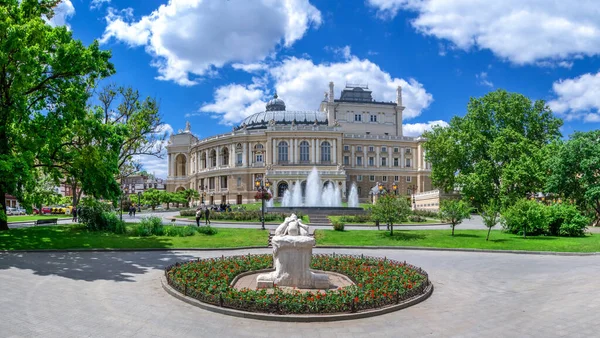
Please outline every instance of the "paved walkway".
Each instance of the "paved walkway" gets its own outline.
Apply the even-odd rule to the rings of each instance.
[[[578,337],[599,337],[598,314],[600,310],[600,256],[551,256],[479,253],[390,250],[334,250],[338,253],[377,255],[410,262],[427,270],[436,288],[432,297],[416,306],[386,315],[365,319],[327,323],[291,323],[269,322],[231,317],[206,311],[179,301],[162,290],[159,279],[165,265],[198,257],[210,257],[242,253],[238,251],[179,252],[140,252],[6,253],[0,255],[0,336],[7,337],[295,337]],[[329,252],[333,250],[316,249],[315,252]],[[269,250],[250,250],[255,254]]]

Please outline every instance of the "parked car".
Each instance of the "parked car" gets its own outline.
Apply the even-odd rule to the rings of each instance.
[[[26,210],[20,207],[18,208],[16,208],[15,211],[16,212],[15,215],[25,215],[27,214]]]
[[[40,210],[38,208],[34,207],[33,209],[32,207],[32,214],[36,215],[40,214]]]
[[[10,216],[12,215],[16,215],[15,214],[16,209],[11,207],[7,207],[6,210],[6,214]]]
[[[42,207],[41,212],[41,214],[48,215],[46,214],[51,214],[52,212],[52,207],[46,206],[47,207]]]

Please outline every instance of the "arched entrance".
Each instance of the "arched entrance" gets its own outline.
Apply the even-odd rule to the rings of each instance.
[[[277,197],[283,197],[283,196],[285,192],[288,188],[288,183],[284,181],[282,182],[280,182],[277,187]]]
[[[186,176],[186,159],[185,155],[181,154],[180,154],[176,156],[175,161],[175,176],[177,177]]]
[[[334,183],[331,181],[328,180],[323,183],[323,188],[327,188],[327,186],[331,184],[332,187],[335,187]]]

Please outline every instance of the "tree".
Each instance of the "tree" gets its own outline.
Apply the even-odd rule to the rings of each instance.
[[[390,227],[390,235],[393,235],[393,224],[406,221],[411,212],[410,206],[407,200],[400,196],[389,194],[384,194],[378,198],[376,203],[371,210],[372,210],[372,219],[380,222],[384,222]]]
[[[43,205],[48,205],[57,204],[61,196],[61,195],[56,192],[54,188],[56,184],[49,176],[45,175],[39,170],[37,170],[34,175],[35,179],[35,185],[32,190],[24,193],[23,198],[23,204],[29,214],[31,211],[31,206],[36,206],[40,212]]]
[[[491,230],[498,222],[499,218],[499,207],[497,201],[491,201],[490,203],[483,206],[482,209],[481,216],[483,220],[484,225],[488,228],[488,232],[486,237],[486,241],[488,241]]]
[[[544,185],[545,173],[543,166],[544,154],[543,147],[561,136],[559,129],[563,121],[555,117],[544,101],[538,100],[533,103],[526,97],[520,94],[498,90],[487,94],[481,98],[471,98],[465,117],[453,117],[448,127],[434,127],[432,131],[423,134],[427,140],[424,146],[426,153],[426,160],[432,164],[432,184],[450,192],[459,186],[462,195],[468,198],[477,207],[487,204],[492,200],[500,200],[505,207],[532,192],[541,191]]]
[[[161,201],[162,203],[166,203],[167,209],[168,211],[170,208],[170,204],[174,202],[175,200],[175,198],[174,193],[173,193],[166,191],[162,191],[161,196]]]
[[[567,142],[557,142],[550,147],[551,155],[545,165],[548,176],[546,184],[546,191],[568,200],[572,200],[582,211],[592,211],[595,215],[595,223],[600,225],[600,130],[595,130],[587,132],[575,132]]]
[[[178,209],[180,204],[184,204],[188,201],[186,196],[183,191],[179,191],[174,193],[173,192],[172,198],[173,196],[173,202],[176,203]]]
[[[103,88],[98,94],[98,100],[100,104],[95,108],[102,114],[103,124],[123,127],[123,139],[120,145],[120,151],[118,157],[119,179],[141,171],[142,165],[139,161],[139,156],[148,155],[163,158],[163,144],[166,138],[165,126],[159,111],[159,104],[155,98],[147,97],[143,99],[138,91],[130,87],[116,86],[111,84]]]
[[[462,200],[442,200],[440,208],[440,218],[444,221],[450,223],[452,231],[452,237],[454,234],[455,226],[461,223],[465,219],[470,218],[470,213],[472,209],[469,204]]]
[[[185,197],[187,205],[185,206],[189,208],[190,206],[190,204],[193,199],[198,199],[199,197],[199,192],[193,189],[186,189],[180,192],[184,197]]]
[[[142,203],[149,205],[153,211],[155,210],[156,206],[159,206],[163,201],[163,192],[153,188],[147,190],[142,193]]]
[[[9,193],[22,200],[25,193],[33,191],[36,166],[55,176],[58,169],[46,161],[50,156],[48,145],[63,142],[55,134],[75,121],[84,119],[86,114],[85,108],[88,97],[88,89],[94,86],[98,79],[111,75],[114,71],[113,65],[109,62],[110,52],[100,50],[97,40],[87,47],[79,41],[74,39],[66,27],[52,27],[43,20],[53,16],[53,10],[61,0],[5,0],[0,8],[0,199],[2,207],[0,211],[0,230],[7,230],[5,193]]]

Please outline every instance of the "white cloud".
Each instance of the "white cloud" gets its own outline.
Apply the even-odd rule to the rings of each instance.
[[[488,49],[501,58],[507,59],[516,64],[536,64],[541,61],[550,61],[557,62],[558,66],[565,67],[569,63],[559,64],[562,61],[584,55],[591,56],[600,54],[600,21],[596,18],[600,17],[600,7],[597,1],[577,1],[576,5],[568,1],[526,0],[506,0],[500,1],[473,0],[368,0],[369,4],[378,10],[378,16],[387,18],[394,17],[400,9],[416,12],[417,16],[411,23],[419,33],[450,41],[459,48],[466,50],[471,48]]]
[[[232,68],[236,69],[237,70],[242,70],[246,72],[251,73],[262,71],[268,69],[268,65],[263,63],[254,63],[246,64],[234,63],[236,64],[232,64]]]
[[[154,59],[152,65],[158,68],[158,79],[176,82],[181,85],[195,85],[198,81],[198,77],[213,73],[218,69],[229,63],[253,63],[261,61],[270,56],[278,46],[289,47],[304,35],[310,26],[317,27],[321,24],[321,13],[306,0],[294,0],[274,1],[270,0],[236,1],[170,0],[167,5],[162,5],[150,14],[136,21],[129,10],[119,12],[111,9],[106,17],[107,26],[100,41],[105,44],[112,38],[126,43],[131,46],[144,46],[146,50]]]
[[[374,99],[378,101],[395,102],[396,96],[396,89],[398,85],[402,86],[403,92],[404,118],[409,119],[420,115],[423,110],[428,107],[433,100],[432,95],[426,91],[421,83],[411,78],[407,79],[395,78],[383,70],[376,64],[366,59],[362,60],[354,56],[343,62],[315,64],[310,60],[294,58],[287,59],[281,64],[271,69],[270,74],[275,83],[274,87],[279,95],[285,100],[288,107],[295,110],[316,110],[323,97],[323,93],[328,89],[328,82],[333,81],[336,86],[336,98],[346,83],[357,83],[368,84],[373,93]]]
[[[432,127],[437,125],[440,126],[445,127],[449,126],[448,123],[442,120],[438,120],[434,121],[430,121],[426,123],[403,124],[403,136],[410,136],[414,137],[422,135],[424,132],[432,129]]]
[[[105,4],[108,4],[112,1],[110,0],[92,0],[90,4],[90,9],[96,9],[101,7]]]
[[[600,83],[600,72],[595,74],[587,73],[576,78],[557,81],[553,83],[553,90],[557,97],[553,100],[549,101],[548,104],[552,110],[560,115],[564,116],[567,120],[583,118],[587,122],[600,122],[600,116],[598,113],[600,110]]]
[[[490,87],[491,88],[495,87],[494,86],[494,84],[490,81],[488,80],[488,76],[487,72],[482,72],[480,73],[475,75],[476,79],[478,80],[478,84]]]
[[[155,144],[153,149],[162,149],[161,154],[162,159],[155,156],[145,155],[137,156],[136,160],[142,163],[143,167],[148,173],[152,173],[156,175],[156,177],[162,178],[166,178],[168,174],[168,161],[166,149],[167,141],[170,135],[174,133],[173,127],[169,124],[164,124],[160,130],[157,130],[157,134],[161,135],[165,133],[168,134],[164,142]]]
[[[231,125],[239,122],[246,117],[258,112],[264,111],[266,102],[261,99],[266,98],[266,93],[264,89],[258,88],[256,84],[248,85],[232,84],[220,87],[215,91],[214,98],[214,102],[209,104],[205,104],[200,108],[198,113],[188,114],[185,117],[196,116],[207,116],[206,113],[214,113],[218,115],[221,123]]]
[[[48,24],[54,27],[59,26],[65,26],[70,30],[70,26],[67,24],[67,20],[75,14],[75,9],[71,1],[72,0],[64,0],[58,4],[54,10],[54,16],[49,20],[45,20]]]
[[[232,84],[220,87],[215,91],[214,102],[203,105],[198,112],[187,116],[199,115],[206,113],[216,113],[224,124],[237,124],[244,118],[254,113],[263,111],[270,92],[268,89],[269,83],[285,102],[288,110],[317,110],[323,97],[323,93],[328,89],[328,82],[333,81],[336,86],[336,98],[347,83],[366,83],[373,92],[374,99],[378,101],[395,102],[397,85],[402,86],[403,90],[404,119],[414,118],[430,105],[433,100],[432,95],[426,91],[421,83],[411,78],[407,79],[395,78],[375,64],[368,60],[361,60],[354,56],[350,56],[348,60],[342,62],[315,64],[310,59],[298,58],[290,58],[271,66],[262,78],[254,78],[252,84],[248,85]]]
[[[347,45],[343,47],[333,47],[327,46],[324,48],[325,50],[333,53],[338,56],[342,57],[344,59],[350,59],[352,55],[351,52],[351,47]]]

